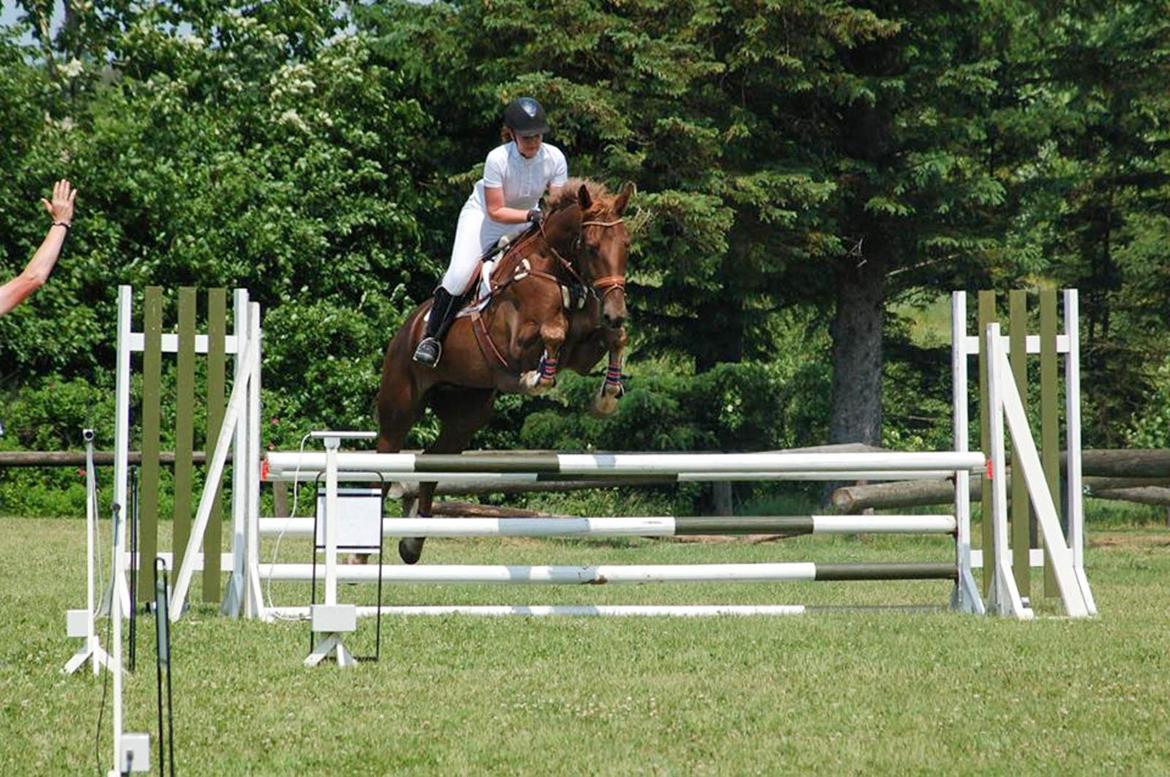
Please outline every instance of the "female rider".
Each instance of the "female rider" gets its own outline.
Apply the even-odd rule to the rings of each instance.
[[[504,113],[503,144],[490,152],[485,160],[483,176],[476,184],[460,214],[449,266],[434,294],[434,303],[427,319],[425,336],[414,353],[414,360],[431,368],[438,364],[442,353],[441,342],[460,308],[462,299],[479,267],[481,257],[505,235],[513,236],[526,230],[530,223],[540,223],[539,201],[545,192],[554,193],[568,178],[566,159],[561,150],[542,141],[549,129],[543,109],[532,97],[521,97],[510,102]]]

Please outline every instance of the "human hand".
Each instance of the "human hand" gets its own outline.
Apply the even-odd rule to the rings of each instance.
[[[54,223],[63,223],[67,225],[71,224],[74,213],[74,202],[77,192],[71,185],[67,179],[60,179],[54,186],[51,202],[42,198],[41,202],[51,217]]]
[[[538,209],[529,209],[527,216],[527,221],[536,225],[540,225],[543,219],[542,211]]]

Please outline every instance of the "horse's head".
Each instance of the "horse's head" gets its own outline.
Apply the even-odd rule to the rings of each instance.
[[[635,187],[628,182],[617,195],[609,194],[601,185],[581,183],[576,193],[577,202],[581,210],[580,233],[574,253],[585,281],[593,286],[600,299],[602,324],[611,329],[617,329],[623,326],[627,313],[625,290],[626,267],[630,239],[622,216]]]

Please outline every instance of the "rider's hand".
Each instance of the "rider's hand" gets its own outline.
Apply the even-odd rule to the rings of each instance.
[[[527,216],[527,221],[535,225],[540,225],[543,219],[542,211],[538,209],[529,209]]]

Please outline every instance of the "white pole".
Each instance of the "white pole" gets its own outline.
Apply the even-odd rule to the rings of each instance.
[[[670,516],[645,517],[602,517],[580,518],[569,517],[429,518],[383,518],[382,537],[471,537],[504,536],[529,537],[620,536],[666,537],[679,535],[676,518]],[[956,522],[950,515],[816,515],[806,517],[811,526],[807,533],[818,534],[950,534],[955,532]],[[313,518],[264,518],[258,523],[261,536],[313,537]],[[751,533],[784,533],[795,528],[779,526],[775,529],[767,528],[752,529]],[[747,534],[747,530],[716,530],[705,532],[712,535]]]
[[[357,606],[357,616],[372,617],[380,611],[383,616],[442,616],[459,615],[493,617],[513,616],[532,617],[582,617],[591,616],[614,617],[712,617],[735,616],[783,616],[804,614],[808,608],[803,605],[440,605],[436,606],[420,605],[395,606],[387,605],[380,608],[376,606]],[[274,614],[283,618],[309,618],[309,608],[304,606],[274,607]]]
[[[99,647],[94,621],[95,603],[95,555],[97,548],[96,517],[96,473],[94,463],[93,431],[88,429],[84,432],[86,439],[86,461],[87,483],[86,506],[86,543],[87,565],[87,623],[88,627],[87,644],[93,663],[93,672],[96,677],[100,672],[100,664],[98,655]]]
[[[247,557],[246,569],[247,573],[245,600],[247,617],[266,617],[259,574],[259,536],[258,531],[260,491],[261,422],[262,338],[260,304],[251,302],[248,319],[249,333],[248,341],[253,344],[252,361],[249,367],[248,409],[246,423],[248,433],[244,447],[247,463],[246,541],[245,545]]]
[[[245,591],[246,579],[246,514],[244,506],[247,498],[242,494],[247,486],[242,463],[247,450],[247,438],[243,426],[239,425],[236,430],[233,446],[234,462],[232,478],[232,573],[221,611],[232,617],[239,617],[247,608]],[[234,374],[237,380],[246,373],[248,365],[243,362],[243,344],[248,342],[249,328],[247,319],[248,313],[248,292],[238,287],[233,293],[233,330],[237,344],[234,360]]]
[[[661,582],[700,582],[723,581],[756,582],[783,581],[812,581],[817,579],[817,564],[810,562],[776,562],[769,563],[562,566],[484,565],[444,564],[440,565],[388,566],[381,571],[383,584],[521,584],[544,585],[607,584],[635,584]],[[312,578],[312,565],[307,563],[262,564],[262,575],[275,581],[306,581]],[[376,565],[348,565],[335,573],[334,582],[377,582],[380,573]]]
[[[971,552],[969,470],[959,469],[954,472],[954,494],[956,529],[956,563],[959,575],[956,584],[953,607],[959,611],[980,614],[985,613],[980,591],[972,573]],[[958,453],[969,453],[968,414],[968,359],[966,331],[967,310],[965,292],[959,291],[952,294],[952,355],[954,450]]]
[[[112,716],[113,746],[113,768],[110,774],[120,774],[121,748],[123,729],[123,717],[122,608],[122,597],[125,585],[123,578],[124,562],[122,555],[122,545],[120,540],[124,525],[120,503],[114,503],[113,508],[113,550],[112,561],[113,595],[111,599],[112,639],[111,669],[113,676]]]
[[[337,457],[340,440],[336,437],[328,437],[323,441],[326,452],[326,500],[325,523],[326,554],[325,605],[330,606],[337,604],[337,528],[339,513],[337,467]]]
[[[116,367],[116,383],[113,504],[115,508],[125,510],[127,505],[129,458],[130,400],[132,288],[127,285],[119,286]],[[116,595],[120,590],[127,598],[121,602],[121,611],[127,611],[129,606],[128,591],[124,581],[120,588],[111,579],[111,591]],[[111,563],[112,579],[124,574],[124,566],[119,558]],[[124,536],[119,541],[119,547],[125,547]],[[125,532],[125,521],[122,521],[120,530]]]
[[[1092,615],[1097,615],[1097,608],[1088,583],[1084,565],[1084,515],[1082,474],[1079,357],[1079,305],[1077,289],[1064,290],[1064,318],[1069,347],[1066,356],[1066,425],[1067,439],[1066,492],[1068,496],[1068,515],[1067,540],[1072,553],[1075,573],[1089,611]]]
[[[533,467],[543,474],[596,476],[617,473],[636,475],[676,475],[681,479],[684,474],[732,475],[763,479],[769,476],[811,474],[824,478],[863,472],[871,476],[890,472],[899,479],[912,472],[926,472],[948,477],[957,469],[981,470],[985,463],[982,453],[939,452],[830,453],[792,454],[760,453],[670,453],[648,454],[633,453],[547,454],[528,458],[537,460]],[[338,467],[351,478],[363,479],[374,473],[393,474],[406,481],[464,477],[485,478],[484,473],[496,473],[502,478],[515,478],[518,473],[508,471],[509,457],[479,454],[443,458],[410,453],[347,452],[339,455]],[[272,452],[267,455],[270,480],[285,479],[298,475],[309,479],[325,471],[325,454],[314,452]],[[448,474],[427,469],[436,459],[443,461],[458,459],[458,472]]]
[[[110,659],[103,649],[95,627],[97,586],[98,546],[97,522],[98,510],[96,480],[96,469],[94,465],[94,430],[84,428],[83,435],[86,445],[86,607],[82,610],[70,610],[67,614],[67,628],[70,636],[76,636],[74,619],[79,615],[84,615],[84,643],[69,660],[63,669],[66,674],[74,673],[88,662],[92,662],[92,669],[95,676],[99,674],[102,667],[109,667]]]

